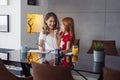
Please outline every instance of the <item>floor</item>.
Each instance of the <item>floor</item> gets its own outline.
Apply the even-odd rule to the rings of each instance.
[[[99,76],[100,75],[94,74],[83,72],[80,73],[85,76],[87,78],[89,79],[87,80],[97,80]],[[86,80],[83,78],[75,72],[73,70],[72,72],[73,76],[75,80]]]
[[[73,78],[76,80],[86,80],[80,76],[77,75],[73,75]],[[88,80],[98,80],[95,78],[87,77]]]

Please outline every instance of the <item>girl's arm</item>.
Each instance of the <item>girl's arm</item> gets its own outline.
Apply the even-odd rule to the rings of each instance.
[[[68,41],[66,46],[66,50],[61,51],[64,53],[62,54],[65,54],[71,51],[70,42],[71,41]]]
[[[67,42],[66,50],[70,49],[70,41]]]

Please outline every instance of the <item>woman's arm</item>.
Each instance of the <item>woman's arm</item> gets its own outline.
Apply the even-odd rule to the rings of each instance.
[[[61,37],[58,35],[58,30],[54,30],[54,34],[56,41],[58,48],[60,48]]]
[[[58,36],[56,40],[57,42],[58,48],[60,48],[61,39],[60,35],[59,38]]]
[[[39,39],[39,48],[42,52],[43,51],[45,50],[45,46],[46,34],[45,34],[42,32],[40,32]]]
[[[45,50],[44,45],[44,40],[39,40],[39,47],[40,51],[44,51]]]

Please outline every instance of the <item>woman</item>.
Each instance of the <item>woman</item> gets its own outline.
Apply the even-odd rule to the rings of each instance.
[[[60,48],[58,47],[60,43],[59,42],[58,36],[57,33],[59,29],[59,22],[57,17],[55,13],[51,12],[49,13],[47,13],[44,19],[44,25],[42,29],[42,32],[40,33],[39,40],[39,47],[40,51],[50,50],[54,50]],[[47,61],[53,62],[53,58],[52,60],[53,56],[52,54],[47,54],[46,57]]]

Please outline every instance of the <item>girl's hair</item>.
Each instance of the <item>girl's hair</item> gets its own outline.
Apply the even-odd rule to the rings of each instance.
[[[69,32],[71,36],[71,42],[70,40],[71,46],[74,44],[75,37],[74,26],[74,22],[73,18],[69,17],[66,17],[62,19],[62,22],[65,27],[64,26],[65,30],[65,31]]]
[[[47,13],[44,19],[44,25],[42,29],[43,29],[43,33],[47,35],[49,32],[49,28],[46,22],[50,17],[53,17],[55,20],[55,25],[54,29],[58,29],[59,31],[59,21],[55,13],[51,12],[50,12],[48,13]]]

